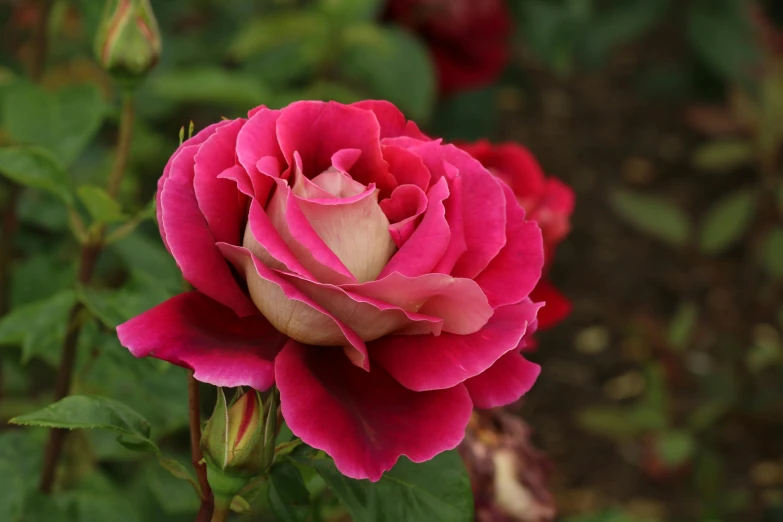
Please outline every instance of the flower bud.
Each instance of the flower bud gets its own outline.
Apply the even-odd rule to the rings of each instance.
[[[218,397],[215,409],[204,430],[201,441],[201,445],[207,466],[208,481],[214,492],[216,503],[230,504],[231,500],[249,482],[266,471],[271,465],[274,457],[278,396],[277,391],[273,388],[266,409],[258,392],[252,390],[242,395],[228,407],[223,389],[218,387]]]
[[[157,63],[161,52],[161,42],[159,28],[148,0],[107,0],[102,20],[95,41],[95,50],[98,61],[107,72],[125,88],[134,88]]]

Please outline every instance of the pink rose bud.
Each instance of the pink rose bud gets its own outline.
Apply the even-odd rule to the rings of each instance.
[[[266,471],[272,463],[274,456],[274,443],[277,415],[277,392],[273,391],[268,402],[266,411],[258,391],[252,390],[244,394],[228,407],[222,388],[218,388],[218,397],[215,409],[204,430],[201,441],[207,467],[209,483],[215,494],[217,504],[224,499],[228,505],[235,495],[251,480]]]
[[[135,87],[158,62],[161,51],[161,41],[159,29],[151,7],[148,0],[108,0],[104,12],[95,41],[96,56],[101,66],[123,85],[130,88]]]

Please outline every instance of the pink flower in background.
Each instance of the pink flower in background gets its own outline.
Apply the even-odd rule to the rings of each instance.
[[[390,103],[370,101],[352,105],[300,101],[278,111],[259,106],[245,118],[215,123],[181,145],[169,161],[158,184],[157,215],[163,241],[196,291],[180,295],[117,327],[120,340],[136,357],[153,356],[194,370],[196,379],[219,386],[252,386],[260,391],[277,384],[284,418],[293,432],[309,445],[326,451],[346,476],[376,480],[403,455],[418,463],[459,444],[473,407],[496,407],[515,401],[533,385],[540,368],[519,355],[521,341],[534,327],[539,306],[528,297],[540,278],[544,260],[541,231],[525,214],[511,190],[462,149],[427,138]]]
[[[516,143],[506,143],[494,145],[484,139],[472,144],[459,145],[480,162],[490,171],[509,185],[520,203],[526,209],[528,219],[538,222],[542,230],[545,254],[545,269],[550,266],[557,246],[570,231],[570,217],[574,208],[574,194],[571,188],[556,178],[545,176],[539,164],[528,150]],[[564,319],[570,312],[572,303],[544,278],[530,296],[535,302],[547,302],[538,315],[538,328],[543,329],[550,328]]]
[[[428,45],[436,68],[442,94],[480,87],[490,83],[498,77],[508,62],[512,19],[505,0],[388,0],[386,17],[418,34]]]

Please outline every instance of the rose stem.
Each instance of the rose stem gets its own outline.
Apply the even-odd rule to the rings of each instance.
[[[191,451],[191,459],[197,478],[199,485],[201,499],[201,503],[196,522],[209,522],[212,517],[214,506],[214,498],[207,479],[206,470],[206,465],[202,462],[203,456],[200,445],[201,435],[201,426],[199,393],[198,382],[194,377],[193,371],[189,371],[188,376],[188,389]]]
[[[11,278],[10,274],[13,257],[13,239],[17,226],[17,206],[22,187],[12,182],[3,183],[7,191],[4,197],[0,199],[0,250],[0,318],[10,311],[10,288]],[[34,30],[34,36],[29,70],[31,79],[35,82],[40,82],[44,69],[47,53],[47,24],[53,0],[39,0],[38,16]],[[4,387],[2,359],[0,359],[0,397],[2,397]]]
[[[70,310],[67,321],[66,335],[62,346],[61,357],[55,389],[55,402],[69,395],[78,341],[83,322],[84,305],[76,302]],[[109,178],[107,192],[112,198],[116,197],[126,168],[132,137],[134,114],[134,105],[131,93],[126,91],[123,97],[120,127],[114,162]],[[44,462],[39,487],[40,491],[46,494],[51,493],[55,477],[56,468],[59,461],[68,431],[64,429],[51,429],[44,456]],[[82,247],[78,275],[78,283],[85,286],[91,281],[96,263],[103,246],[105,228],[100,226],[87,240]]]

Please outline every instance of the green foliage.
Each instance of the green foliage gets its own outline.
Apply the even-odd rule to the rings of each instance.
[[[338,60],[340,70],[348,80],[357,83],[376,96],[394,102],[408,117],[425,123],[432,110],[435,99],[435,80],[433,68],[426,50],[423,45],[408,33],[399,29],[383,28],[368,24],[355,26],[346,30],[344,36],[344,47]]]
[[[71,291],[64,291],[40,301],[16,308],[0,320],[0,344],[19,344],[22,348],[22,362],[25,363],[34,357],[40,357],[54,366],[59,360],[59,350],[65,335],[66,318],[75,301],[75,294]]]
[[[37,189],[45,190],[55,195],[69,205],[72,201],[72,197],[69,181],[66,173],[52,156],[43,149],[35,147],[9,147],[0,149],[0,173],[18,184]]]
[[[374,483],[367,480],[353,480],[342,475],[330,459],[316,458],[299,461],[303,464],[315,468],[347,509],[356,522],[372,521],[447,522],[467,522],[473,519],[473,503],[468,475],[458,454],[454,450],[440,454],[430,461],[416,465],[402,456],[393,469],[385,473],[379,481]]]
[[[118,441],[130,444],[141,444],[145,449],[156,447],[149,437],[151,428],[149,422],[136,412],[121,402],[105,397],[71,395],[41,410],[13,418],[10,422],[14,424],[54,428],[79,429],[101,429],[114,431],[120,434]],[[123,435],[130,439],[122,439]]]
[[[2,100],[3,106],[3,125],[13,140],[21,144],[37,145],[48,150],[61,165],[68,166],[76,159],[97,132],[105,113],[105,105],[97,88],[90,84],[69,86],[51,94],[39,87],[23,82],[19,82],[5,92]]]
[[[720,75],[735,81],[747,79],[760,56],[753,39],[754,29],[749,18],[750,11],[745,0],[694,0],[688,5],[687,35],[694,50],[707,66]]]
[[[704,252],[711,254],[719,253],[737,242],[747,230],[751,223],[754,214],[757,198],[756,191],[742,190],[731,194],[713,205],[709,210],[704,220],[701,232],[700,247]]]
[[[270,504],[280,522],[306,522],[310,511],[310,496],[299,470],[289,462],[281,462],[273,467],[270,474],[270,484],[268,492]]]
[[[691,235],[691,226],[687,215],[671,201],[655,196],[638,193],[622,189],[615,189],[610,194],[609,201],[615,212],[628,223],[642,232],[650,235],[676,246],[682,246],[687,243]]]
[[[756,151],[754,145],[748,141],[744,140],[723,140],[706,143],[695,150],[692,159],[694,166],[699,169],[708,172],[714,172],[718,173],[729,172],[737,168],[748,164],[754,160]]]
[[[128,218],[122,211],[120,204],[115,200],[103,189],[99,187],[88,185],[84,185],[77,189],[78,196],[95,223],[112,224],[124,221]]]
[[[783,227],[777,227],[770,232],[765,241],[763,257],[765,268],[770,275],[778,279],[783,279]]]

